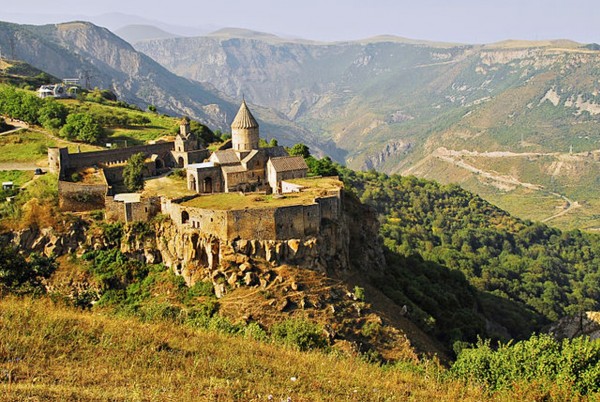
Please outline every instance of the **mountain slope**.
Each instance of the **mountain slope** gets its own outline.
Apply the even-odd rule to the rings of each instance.
[[[146,40],[155,39],[165,39],[179,36],[163,30],[157,27],[149,25],[128,25],[114,31],[114,33],[130,43],[134,43]]]
[[[176,76],[145,55],[136,51],[126,42],[109,31],[86,22],[73,22],[64,24],[37,26],[0,23],[0,43],[4,44],[3,52],[12,58],[22,60],[57,77],[67,78],[80,77],[83,85],[92,87],[109,88],[118,95],[121,100],[146,108],[148,104],[153,104],[163,111],[180,115],[188,115],[214,128],[229,131],[229,125],[237,110],[239,100],[226,97],[210,86]],[[278,114],[266,108],[252,107],[261,122],[261,127],[267,136],[280,138],[284,144],[294,143],[301,139],[319,148],[316,138]]]

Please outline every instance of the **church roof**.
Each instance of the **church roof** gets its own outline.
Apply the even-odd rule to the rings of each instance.
[[[210,160],[219,164],[224,165],[240,163],[240,161],[235,151],[231,149],[223,150],[216,151],[211,155]]]
[[[307,170],[308,167],[303,157],[299,156],[285,156],[281,157],[271,158],[270,161],[273,167],[276,172],[280,172],[300,170]]]
[[[246,104],[245,99],[241,105],[239,110],[231,126],[232,129],[245,129],[258,128],[259,126],[257,122],[251,113]]]

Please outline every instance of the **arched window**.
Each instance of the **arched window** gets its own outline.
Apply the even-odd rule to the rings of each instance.
[[[184,224],[188,223],[189,219],[189,213],[186,211],[182,211],[181,216],[181,220],[183,225]]]

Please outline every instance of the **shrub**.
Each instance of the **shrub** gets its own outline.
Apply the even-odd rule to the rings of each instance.
[[[246,338],[264,342],[269,338],[266,332],[259,324],[255,322],[250,322],[244,329],[244,337]]]
[[[353,290],[354,295],[358,301],[363,301],[365,300],[365,295],[364,288],[357,286],[355,286]]]
[[[322,329],[319,325],[303,319],[293,319],[291,318],[272,326],[271,333],[273,339],[284,344],[302,351],[314,349],[323,349],[328,345]]]
[[[0,287],[12,292],[19,294],[24,294],[29,293],[38,294],[45,293],[45,289],[42,283],[44,279],[49,277],[56,270],[57,265],[53,257],[46,257],[35,253],[31,254],[29,261],[28,261],[14,249],[8,246],[2,246],[0,249]]]
[[[188,299],[191,299],[199,297],[214,297],[214,288],[212,283],[210,282],[199,281],[189,288],[187,292]]]
[[[560,385],[571,386],[583,394],[591,393],[600,391],[600,340],[591,340],[586,337],[576,338],[572,340],[566,339],[561,342],[548,335],[542,334],[538,336],[534,335],[530,339],[512,344],[500,344],[496,350],[490,348],[490,341],[479,341],[474,348],[463,349],[452,367],[452,371],[457,377],[468,378],[484,383],[493,390],[509,388],[512,384],[519,381],[556,383]]]

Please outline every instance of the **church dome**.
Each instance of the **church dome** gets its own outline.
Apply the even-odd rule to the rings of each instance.
[[[251,113],[246,104],[245,99],[241,105],[239,110],[234,120],[231,125],[231,129],[257,129],[259,126],[256,120]]]

